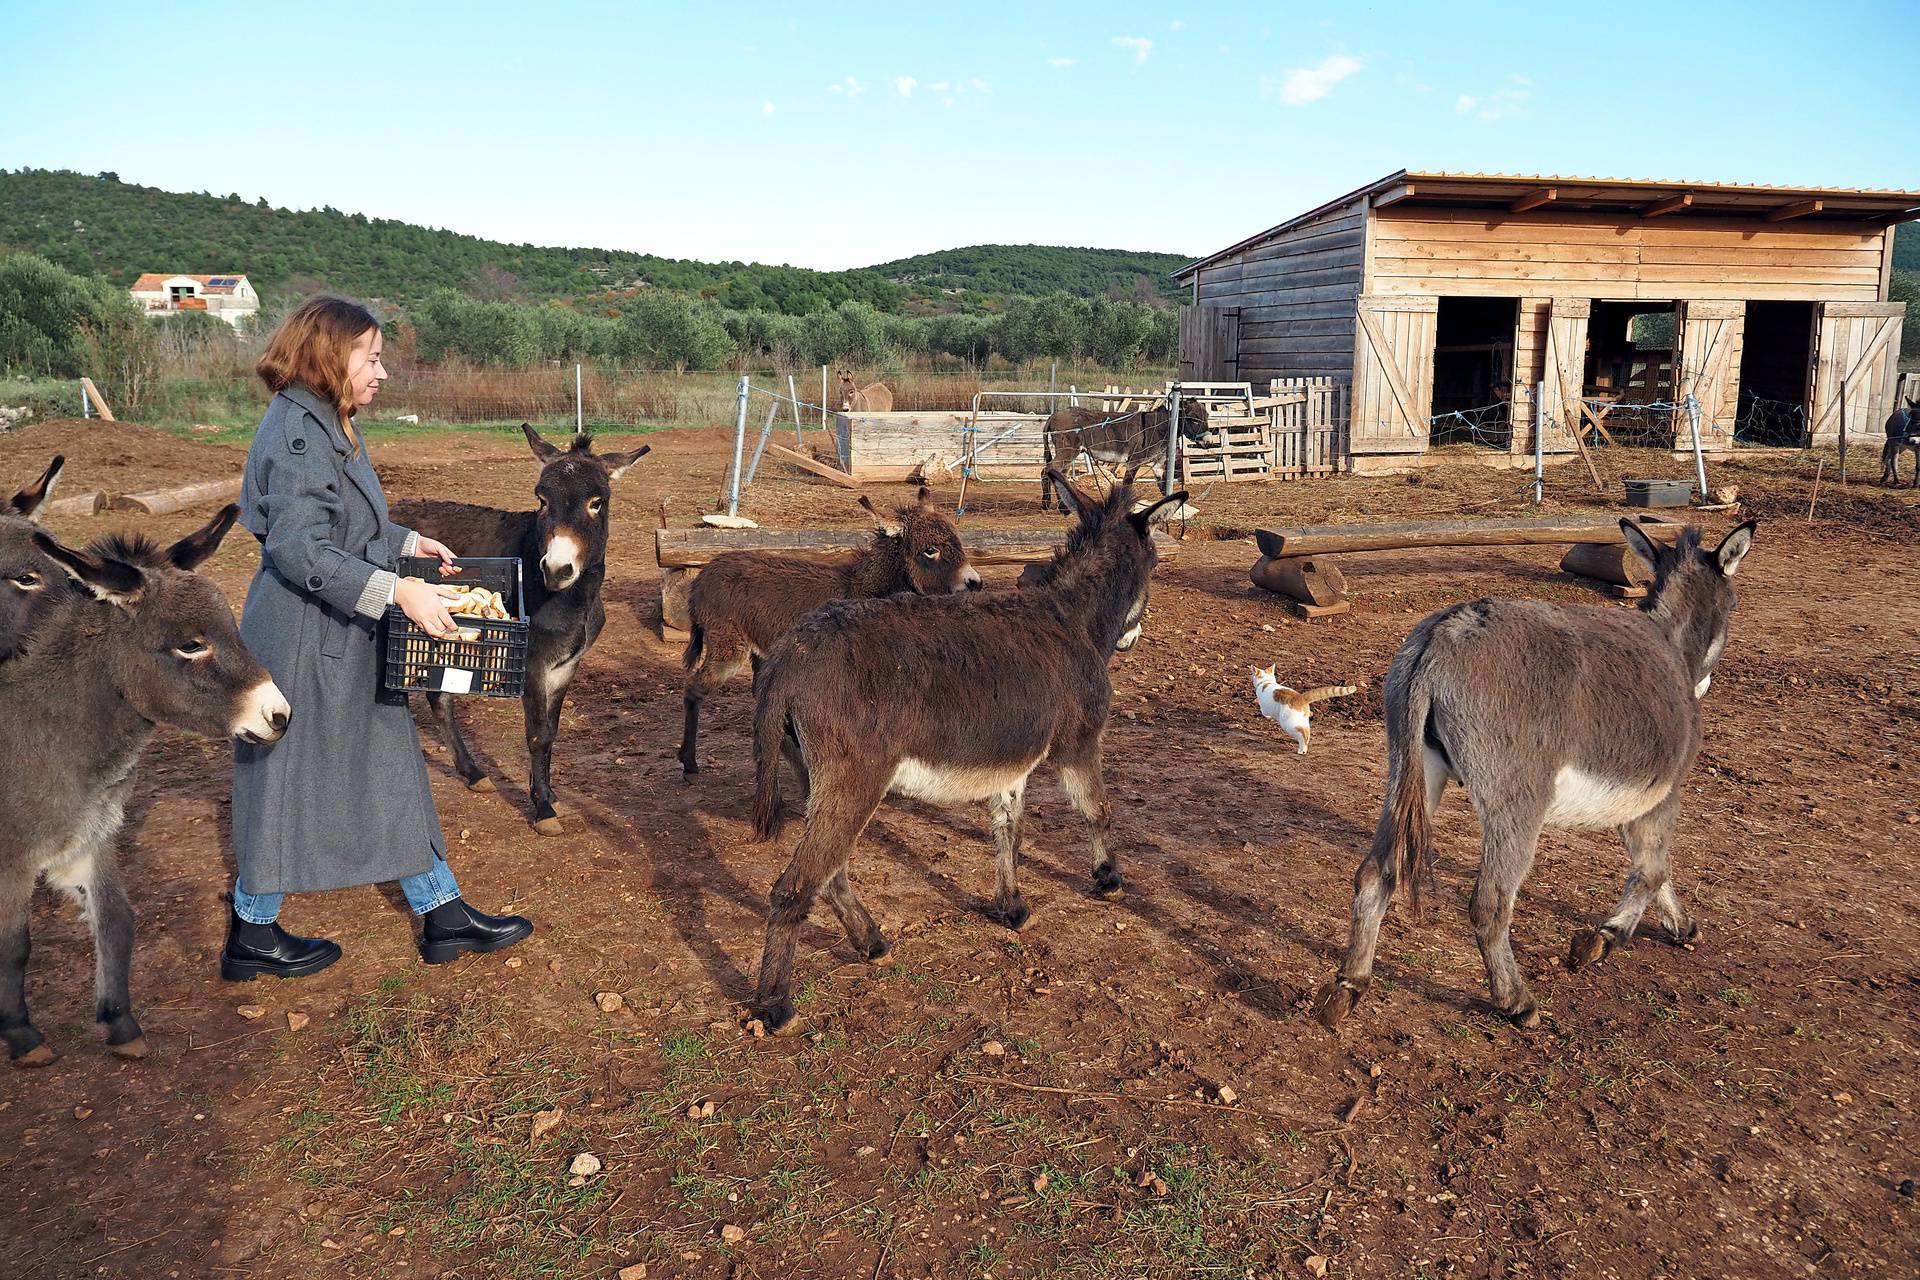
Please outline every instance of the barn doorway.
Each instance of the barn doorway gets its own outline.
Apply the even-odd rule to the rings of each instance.
[[[1734,439],[1736,444],[1767,447],[1801,447],[1807,439],[1807,412],[1811,397],[1811,375],[1815,328],[1815,304],[1810,302],[1757,301],[1746,304]]]
[[[1672,301],[1594,300],[1591,305],[1584,389],[1589,422],[1597,422],[1596,441],[1626,447],[1672,448],[1676,436],[1672,406],[1678,399],[1675,377],[1674,352],[1677,328],[1677,309]]]
[[[1511,440],[1511,408],[1515,334],[1519,315],[1519,297],[1442,297],[1438,299],[1435,336],[1430,444],[1435,449],[1457,444],[1508,451]]]

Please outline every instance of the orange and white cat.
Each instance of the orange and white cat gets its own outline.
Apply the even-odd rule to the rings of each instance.
[[[1351,685],[1317,687],[1302,693],[1278,682],[1273,667],[1264,668],[1250,667],[1257,700],[1263,714],[1280,726],[1283,731],[1298,744],[1298,753],[1306,754],[1310,744],[1312,705],[1328,698],[1349,695],[1357,692],[1357,686]]]

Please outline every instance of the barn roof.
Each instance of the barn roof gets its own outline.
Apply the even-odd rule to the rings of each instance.
[[[146,273],[141,275],[131,287],[131,292],[154,292],[164,288],[166,281],[178,279],[190,279],[196,282],[204,293],[219,294],[231,294],[246,277],[243,273],[230,273],[211,275],[201,275],[186,273]]]
[[[1768,221],[1829,221],[1893,223],[1920,218],[1920,191],[1854,188],[1806,187],[1627,178],[1413,171],[1400,170],[1174,271],[1177,279],[1363,199],[1372,207],[1505,208],[1513,212],[1542,209],[1633,217],[1758,217]]]

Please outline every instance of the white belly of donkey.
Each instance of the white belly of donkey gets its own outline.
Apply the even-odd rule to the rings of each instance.
[[[982,801],[1020,789],[1038,761],[1019,766],[971,766],[933,765],[910,757],[900,761],[889,785],[889,793],[938,804],[950,804]]]
[[[1547,825],[1576,828],[1608,829],[1639,818],[1662,802],[1671,790],[1670,785],[1620,781],[1593,775],[1571,766],[1563,766],[1555,775],[1555,787],[1544,820]]]

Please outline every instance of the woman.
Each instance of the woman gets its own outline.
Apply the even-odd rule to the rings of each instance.
[[[239,520],[262,541],[262,564],[247,594],[240,631],[293,706],[288,731],[273,747],[236,747],[232,827],[238,872],[221,973],[229,981],[306,976],[331,965],[342,953],[335,942],[291,935],[276,923],[283,895],[398,880],[413,911],[424,918],[419,950],[429,964],[508,947],[532,933],[524,917],[487,915],[465,904],[449,867],[415,726],[405,702],[378,702],[380,618],[393,603],[431,636],[455,630],[445,603],[451,588],[397,576],[398,556],[418,554],[452,564],[451,549],[394,524],[352,416],[373,400],[383,377],[381,329],[366,308],[340,298],[315,297],[293,311],[277,330],[255,370],[275,395],[249,449]]]

